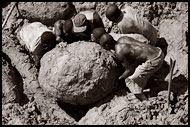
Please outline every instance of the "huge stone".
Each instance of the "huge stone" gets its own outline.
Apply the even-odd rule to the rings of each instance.
[[[41,60],[41,67],[39,73],[39,81],[42,88],[53,95],[55,97],[65,102],[77,105],[82,105],[91,104],[99,100],[104,97],[110,93],[116,88],[118,87],[119,83],[118,77],[122,74],[122,68],[120,64],[115,61],[115,57],[113,53],[104,49],[99,45],[93,42],[85,42],[76,42],[68,45],[64,48],[57,47],[53,49],[44,55]]]
[[[63,20],[65,17],[64,10],[65,12],[66,6],[66,2],[19,2],[18,5],[18,7],[20,11],[22,16],[28,19],[33,22],[36,21],[42,22],[43,24],[52,26],[55,22],[55,21],[59,20]],[[91,9],[95,9],[95,2],[91,3],[93,2],[82,3],[78,2],[73,2],[73,4],[78,12],[82,10]],[[74,12],[73,12],[68,16],[70,17],[72,16]]]
[[[30,20],[31,22],[36,21],[42,22],[43,24],[48,25],[53,25],[55,21],[60,20],[64,18],[64,13],[63,13],[66,7],[66,2],[19,2],[18,6],[22,16]]]

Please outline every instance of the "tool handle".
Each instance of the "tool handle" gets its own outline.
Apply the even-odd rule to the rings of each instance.
[[[173,74],[174,67],[176,62],[176,60],[173,61],[170,57],[170,76],[168,88],[168,95],[167,104],[169,109],[170,99],[171,89],[171,85]]]
[[[18,2],[13,2],[13,4],[6,17],[2,25],[2,30],[5,26],[5,25],[7,22],[13,10],[17,3]]]

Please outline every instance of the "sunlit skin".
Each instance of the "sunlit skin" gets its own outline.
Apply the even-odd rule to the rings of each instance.
[[[111,5],[107,8],[106,13],[106,17],[115,24],[117,24],[117,25],[119,29],[122,34],[129,34],[136,33],[141,34],[145,37],[150,41],[151,45],[155,45],[157,41],[157,31],[155,27],[149,22],[138,15],[134,9],[127,6],[119,8],[115,5]]]
[[[65,21],[66,20],[59,20],[55,22],[54,27],[54,33],[56,36],[56,41],[61,42],[64,40],[62,39],[65,32],[64,33],[63,25]]]
[[[134,39],[129,37],[121,37],[117,42],[117,44],[115,46],[115,51],[117,58],[121,61],[123,65],[126,69],[126,72],[121,76],[120,75],[120,79],[125,78],[127,78],[129,75],[130,74],[134,72],[134,69],[131,64],[128,63],[129,59],[141,62],[144,62],[148,60],[152,59],[158,55],[158,49],[153,46],[146,44],[145,44]],[[132,70],[127,71],[130,68],[132,68]]]
[[[125,79],[129,76],[133,74],[135,70],[135,67],[139,65],[139,62],[145,62],[154,58],[158,55],[159,51],[160,50],[151,45],[147,44],[145,44],[132,38],[128,37],[122,37],[117,40],[119,41],[115,41],[109,34],[103,34],[100,39],[100,43],[102,47],[108,50],[114,50],[115,48],[115,53],[118,60],[122,63],[123,67],[125,67],[126,70],[125,71],[119,78],[120,79]],[[141,100],[147,100],[146,96],[142,93],[138,94],[135,94],[135,96]],[[132,63],[131,61],[135,61],[137,63]],[[133,64],[136,64],[134,67]]]

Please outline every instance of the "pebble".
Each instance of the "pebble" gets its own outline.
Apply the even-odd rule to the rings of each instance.
[[[38,122],[42,121],[41,120],[41,115],[38,115],[37,118]]]
[[[147,119],[147,114],[143,113],[145,114],[142,114],[142,118],[143,120]]]

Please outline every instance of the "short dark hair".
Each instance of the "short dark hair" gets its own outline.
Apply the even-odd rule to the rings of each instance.
[[[116,42],[113,38],[112,36],[107,33],[106,33],[102,35],[100,39],[100,44],[103,48],[108,49],[112,49],[115,47],[113,47],[116,43]]]
[[[99,27],[94,29],[93,29],[92,33],[95,40],[95,42],[100,43],[99,40],[100,42],[100,37],[105,33],[107,32],[105,31],[104,27]]]
[[[110,4],[106,11],[106,16],[110,21],[117,22],[119,18],[121,13],[122,13],[120,9],[115,5],[111,4],[111,6]]]

